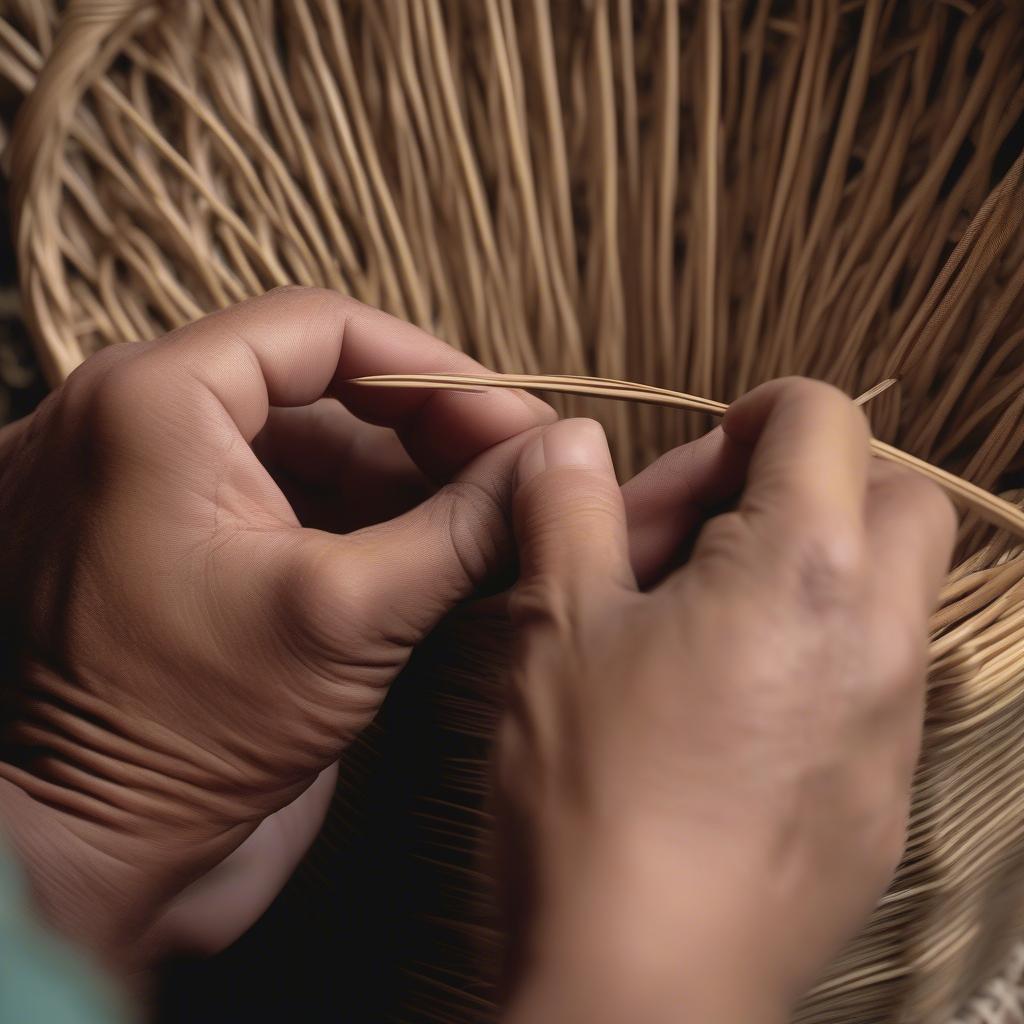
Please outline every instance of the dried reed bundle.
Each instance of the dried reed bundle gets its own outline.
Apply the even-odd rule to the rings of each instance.
[[[171,6],[152,0],[72,0],[61,17],[53,0],[8,0],[0,26],[0,74],[28,95],[5,152],[15,203],[23,301],[50,379],[57,382],[93,349],[154,334],[265,288],[294,281],[338,288],[427,327],[498,371],[555,372],[706,396],[698,414],[567,396],[563,407],[602,418],[624,474],[703,428],[710,412],[764,378],[801,371],[855,394],[888,377],[900,381],[868,406],[875,437],[1005,500],[995,504],[965,489],[1005,530],[968,515],[933,630],[929,713],[907,858],[872,922],[800,1011],[801,1022],[944,1021],[996,971],[1024,930],[1024,757],[1020,740],[1024,700],[1024,555],[1018,537],[1024,423],[1024,9],[1010,0],[694,0],[686,4],[632,0],[203,0]],[[422,786],[416,863],[443,863],[438,930],[406,953],[419,978],[415,1018],[488,1019],[490,993],[470,966],[472,948],[495,949],[476,908],[486,904],[486,885],[469,852],[486,832],[486,739],[500,700],[500,628],[468,620],[440,638],[420,674],[436,679],[430,741],[438,748],[436,784]],[[318,861],[321,900],[343,846],[336,831]],[[376,750],[407,759],[380,734]],[[970,1021],[997,1020],[980,1001]],[[395,711],[415,687],[398,688]]]

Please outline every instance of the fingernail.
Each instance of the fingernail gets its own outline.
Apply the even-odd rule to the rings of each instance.
[[[559,421],[543,430],[541,434],[529,443],[520,456],[517,468],[518,481],[520,486],[547,469],[568,466],[588,466],[614,472],[612,461],[604,431],[600,424],[590,419],[577,418]]]

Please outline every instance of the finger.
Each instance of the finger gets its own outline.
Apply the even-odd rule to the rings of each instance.
[[[877,725],[876,736],[892,738],[886,748],[890,752],[894,785],[908,790],[917,761],[923,721],[928,643],[928,620],[936,605],[939,591],[949,566],[956,532],[956,516],[950,501],[938,487],[914,472],[875,459],[870,470],[867,512],[868,573],[866,602],[872,627],[872,651],[875,663],[881,666],[878,678],[888,680],[892,687],[883,705],[884,713]]]
[[[572,418],[547,427],[524,447],[517,466],[517,490],[514,503],[514,522],[520,560],[520,578],[514,602],[518,615],[530,614],[534,602],[542,602],[546,613],[556,606],[598,598],[617,588],[635,589],[636,584],[630,565],[625,511],[604,432],[598,422]]]
[[[547,404],[521,392],[464,393],[371,389],[345,384],[352,377],[387,372],[481,372],[480,364],[421,330],[338,293],[322,289],[290,288],[272,292],[216,313],[171,334],[148,355],[170,381],[178,370],[210,390],[249,442],[265,424],[270,406],[306,406],[329,392],[338,396],[361,418],[396,429],[420,467],[435,478],[446,478],[481,452],[519,432],[555,418]]]
[[[863,537],[870,436],[865,417],[849,398],[830,385],[799,378],[788,378],[761,385],[729,407],[722,428],[733,441],[752,450],[739,510],[742,516],[763,526],[763,533],[784,544],[788,537],[814,542],[813,533],[826,534],[834,551],[843,542],[857,543]]]
[[[435,490],[408,454],[393,430],[365,423],[335,400],[328,398],[300,408],[272,408],[265,426],[253,441],[253,448],[289,501],[302,525],[334,532],[348,532],[399,516],[427,498]]]
[[[889,621],[901,622],[924,638],[928,618],[934,610],[940,589],[949,569],[956,534],[957,520],[953,505],[942,490],[921,475],[876,459],[871,467],[867,506],[867,526],[870,571],[876,607],[884,608]]]
[[[313,653],[325,651],[343,660],[348,652],[333,650],[340,620],[364,623],[371,632],[385,634],[390,648],[413,647],[457,604],[466,599],[512,562],[513,548],[509,517],[516,459],[529,435],[512,438],[484,454],[460,475],[414,509],[390,521],[342,537],[307,529],[296,537],[282,567],[287,579],[301,579],[302,587],[286,587],[290,635],[310,642]]]
[[[687,544],[705,519],[719,509],[722,504],[740,492],[745,476],[749,452],[726,435],[720,426],[697,440],[671,450],[624,485],[622,489],[628,524],[630,556],[633,570],[641,587],[650,586],[681,563]]]

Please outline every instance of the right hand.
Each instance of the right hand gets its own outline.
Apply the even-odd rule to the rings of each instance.
[[[849,400],[827,385],[792,379],[766,384],[732,405],[723,423],[724,437],[746,477],[737,508],[704,522],[687,563],[648,593],[639,591],[630,559],[624,504],[599,425],[581,420],[556,422],[522,450],[514,509],[522,572],[511,606],[523,638],[519,668],[499,737],[498,781],[513,953],[513,1020],[536,1021],[780,1021],[869,914],[901,858],[922,724],[928,622],[951,552],[956,521],[948,500],[927,480],[870,457],[867,421]]]

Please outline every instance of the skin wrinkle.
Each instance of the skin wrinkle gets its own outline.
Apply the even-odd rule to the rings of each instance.
[[[73,742],[38,726],[22,725],[12,734],[12,738],[22,743],[45,748],[72,767],[80,767],[79,783],[89,777],[96,777],[98,781],[116,785],[127,791],[131,788],[137,788],[158,797],[164,797],[171,805],[176,798],[180,803],[193,806],[201,805],[230,819],[232,803],[226,800],[220,800],[207,789],[167,775],[137,762],[127,764],[95,750],[84,749]],[[35,761],[32,768],[47,774],[42,762]],[[241,793],[231,793],[231,800],[235,800]],[[90,788],[87,784],[81,788],[84,793]]]
[[[260,361],[250,345],[237,330],[229,326],[225,335],[237,342],[239,350],[243,352],[248,366],[246,375],[263,386],[262,395],[257,391],[255,400],[251,391],[247,398],[247,402],[256,402],[257,408],[250,412],[253,427],[248,426],[248,418],[240,427],[243,439],[251,440],[265,423],[271,407],[269,390],[263,383],[263,376]],[[216,408],[224,408],[224,403],[194,366],[187,366],[190,376],[208,392]],[[226,310],[212,316],[226,316]]]
[[[136,834],[138,830],[131,816],[125,813],[115,814],[109,805],[93,795],[64,787],[10,764],[0,763],[0,778],[12,783],[35,800],[65,812],[70,824],[79,816],[85,823],[98,824],[126,834]],[[109,837],[116,842],[116,835]]]
[[[19,490],[52,496],[51,477],[67,477],[56,432],[74,430],[100,472],[90,474],[87,505],[57,532],[42,566],[31,565],[35,582],[61,567],[50,589],[33,584],[38,650],[66,646],[66,664],[31,662],[24,717],[11,733],[26,755],[24,767],[5,766],[3,775],[31,795],[15,821],[14,840],[51,827],[64,837],[32,864],[33,883],[44,888],[75,858],[102,875],[89,849],[120,851],[129,839],[149,874],[132,875],[123,911],[102,928],[77,906],[56,922],[70,934],[98,944],[119,970],[146,952],[134,942],[141,918],[158,935],[162,902],[221,861],[265,819],[286,808],[304,821],[327,807],[308,787],[373,715],[413,646],[458,599],[469,594],[507,553],[507,521],[493,490],[516,456],[500,442],[550,418],[550,409],[536,401],[380,400],[380,421],[417,435],[412,456],[438,472],[443,450],[456,483],[398,519],[345,537],[267,518],[282,498],[244,440],[267,401],[310,401],[338,373],[341,332],[347,359],[388,360],[391,335],[420,347],[424,335],[327,292],[288,291],[270,296],[83,371],[38,414],[38,432],[20,454]],[[229,941],[265,904],[241,905],[217,926]],[[342,470],[366,432],[352,418],[335,449]],[[431,341],[441,365],[477,369],[471,361]],[[448,436],[459,437],[465,463],[453,465]],[[197,911],[220,891],[214,886],[193,897]],[[176,912],[174,928],[188,932],[190,913]],[[273,896],[264,882],[244,890]],[[316,827],[293,833],[308,844]],[[252,368],[266,375],[252,391]],[[302,852],[287,840],[289,863]],[[44,900],[50,914],[61,915],[60,904]],[[76,852],[68,844],[72,832],[84,845]],[[103,461],[116,455],[118,473]],[[42,447],[62,457],[40,458]]]
[[[177,756],[194,760],[202,769],[221,772],[226,769],[232,774],[243,775],[243,766],[225,756],[225,750],[217,751],[191,743],[184,737],[169,731],[153,720],[128,719],[126,711],[108,704],[95,694],[90,686],[72,687],[62,681],[56,673],[48,673],[45,687],[40,687],[37,679],[35,687],[44,693],[49,689],[69,708],[80,708],[118,734],[120,719],[122,723],[131,721],[138,736],[134,743],[144,751],[155,747],[166,756]]]
[[[451,550],[470,592],[482,583],[486,575],[486,567],[502,562],[508,545],[504,544],[488,552],[473,547],[475,537],[480,536],[480,531],[471,527],[466,529],[466,516],[477,522],[492,520],[502,523],[507,536],[511,539],[511,517],[508,511],[508,501],[504,502],[491,490],[474,481],[458,481],[449,486],[448,504],[440,506],[437,513],[443,517]],[[467,554],[464,534],[468,534],[468,545],[472,550],[472,554]]]
[[[140,866],[128,856],[119,856],[115,845],[106,850],[102,843],[90,843],[89,852],[102,862],[118,871],[138,872]],[[0,807],[5,808],[5,813],[28,800],[28,790],[23,786],[19,786],[12,791],[4,791],[4,785],[14,785],[6,777],[8,767],[0,763]],[[39,829],[34,834],[31,830],[25,839],[29,844],[30,850],[41,837],[46,842],[54,842],[54,837],[47,834],[47,829]],[[79,824],[72,817],[60,822],[61,829],[68,831]],[[74,869],[62,867],[61,871],[70,877],[75,877]],[[47,894],[45,887],[38,892],[39,898],[46,898]],[[74,894],[77,900],[82,900],[83,894],[79,891]],[[31,786],[39,780],[31,780]],[[83,825],[88,824],[83,818]],[[101,870],[96,871],[101,874]]]
[[[33,719],[40,721],[40,728],[46,728],[52,741],[55,733],[79,745],[85,744],[101,756],[107,756],[131,770],[147,770],[145,762],[149,761],[149,770],[173,776],[180,774],[186,783],[202,777],[201,771],[190,767],[185,759],[154,751],[148,746],[133,742],[82,720],[81,715],[62,711],[51,704],[34,702],[28,705],[21,705],[23,721],[13,727],[16,735],[26,732],[32,728],[30,724]],[[186,777],[192,773],[192,780]]]
[[[63,788],[94,797],[105,804],[122,810],[141,823],[140,831],[185,820],[193,815],[196,807],[201,808],[203,814],[214,828],[221,817],[234,824],[245,820],[247,814],[257,817],[255,813],[246,809],[246,801],[242,798],[234,811],[227,811],[224,804],[205,799],[188,802],[184,793],[179,800],[165,798],[166,794],[148,791],[143,781],[142,786],[125,785],[109,779],[90,769],[84,769],[56,757],[43,757],[33,764],[33,770]]]

